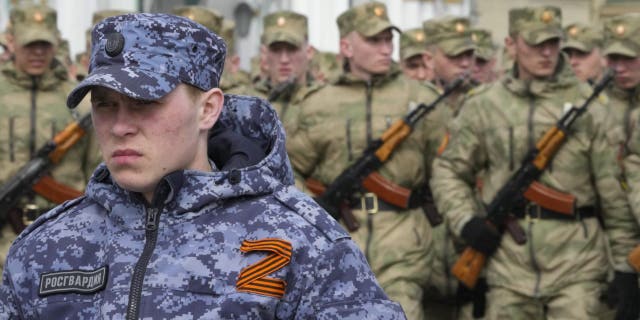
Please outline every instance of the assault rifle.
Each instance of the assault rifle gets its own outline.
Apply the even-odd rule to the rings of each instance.
[[[526,243],[526,235],[517,223],[509,223],[513,218],[511,214],[512,210],[522,205],[526,199],[533,201],[532,195],[538,194],[542,184],[535,181],[546,168],[566,139],[570,128],[574,121],[587,110],[589,105],[605,88],[614,76],[613,70],[608,70],[600,81],[594,86],[592,94],[588,97],[581,107],[574,106],[559,119],[555,126],[548,130],[545,134],[526,155],[521,166],[498,192],[487,208],[487,216],[486,220],[489,225],[500,231],[507,230],[518,244]],[[469,246],[467,246],[460,257],[452,268],[452,274],[470,289],[475,286],[486,259],[485,255]]]
[[[349,202],[352,195],[362,187],[364,181],[370,178],[374,180],[377,176],[375,171],[381,167],[390,157],[399,144],[409,136],[417,122],[436,107],[439,103],[453,92],[465,81],[466,75],[456,79],[449,84],[441,95],[428,105],[421,103],[404,117],[395,122],[383,133],[381,137],[370,143],[359,158],[342,172],[315,200],[320,205],[335,219],[343,219],[348,229],[352,231],[359,229],[359,224],[351,212]]]
[[[6,217],[10,210],[16,206],[20,198],[30,190],[33,190],[48,200],[55,203],[61,203],[67,200],[75,198],[81,195],[80,192],[57,182],[45,174],[51,167],[58,163],[70,148],[82,138],[92,125],[90,112],[88,113],[77,122],[73,122],[66,127],[53,138],[37,151],[35,156],[28,162],[20,168],[18,172],[0,188],[0,217]]]

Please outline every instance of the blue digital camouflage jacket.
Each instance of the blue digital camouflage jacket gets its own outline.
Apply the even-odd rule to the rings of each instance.
[[[63,204],[40,218],[20,235],[9,252],[0,288],[0,318],[95,319],[405,319],[400,306],[390,301],[379,287],[364,257],[345,231],[312,200],[294,188],[292,174],[284,145],[284,132],[274,112],[264,101],[253,98],[227,95],[220,124],[266,152],[257,164],[226,170],[224,164],[215,164],[220,170],[214,172],[180,171],[168,175],[160,182],[151,205],[144,201],[140,195],[123,190],[111,180],[108,170],[102,165],[95,171],[83,197]]]

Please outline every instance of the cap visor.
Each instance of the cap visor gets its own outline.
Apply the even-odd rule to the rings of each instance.
[[[34,28],[20,28],[15,31],[14,34],[19,35],[15,37],[18,44],[22,46],[26,45],[33,42],[39,41],[43,41],[48,42],[52,44],[57,44],[58,40],[55,34],[51,30],[43,28],[36,27]]]
[[[453,39],[448,39],[450,40],[445,40],[438,43],[438,47],[442,49],[444,53],[448,56],[456,56],[464,52],[471,50],[476,50],[476,45],[470,40],[472,39],[467,40]]]
[[[404,60],[411,57],[419,55],[421,55],[424,53],[425,49],[421,48],[413,47],[411,48],[407,48],[403,50],[402,49],[402,54],[401,59]]]
[[[544,31],[544,29],[540,30],[530,31],[527,36],[523,36],[526,43],[533,46],[544,42],[548,40],[557,38],[562,40],[563,35],[562,31],[558,29],[558,30],[553,29],[553,30]]]
[[[379,20],[373,27],[367,28],[369,25],[364,25],[360,26],[357,30],[360,34],[366,37],[371,37],[376,35],[381,32],[391,28],[391,29],[395,30],[399,33],[402,33],[400,29],[389,22],[385,20]]]
[[[582,43],[575,41],[568,41],[562,46],[562,50],[568,49],[572,49],[587,53],[591,51],[589,48],[588,48]]]
[[[157,100],[163,97],[172,91],[181,81],[166,74],[161,74],[149,71],[131,68],[122,68],[118,66],[103,66],[92,71],[77,87],[72,90],[67,99],[67,107],[74,108],[81,102],[92,87],[97,86],[105,87],[125,95],[131,98],[143,100]]]
[[[301,47],[304,41],[304,37],[301,37],[292,33],[288,33],[280,32],[279,33],[269,36],[265,37],[265,44],[268,46],[274,43],[281,42],[289,43],[290,44],[296,47]]]
[[[621,55],[628,57],[634,58],[638,56],[638,52],[629,47],[624,45],[621,41],[617,41],[610,44],[606,45],[605,49],[603,52],[604,56],[616,54]]]

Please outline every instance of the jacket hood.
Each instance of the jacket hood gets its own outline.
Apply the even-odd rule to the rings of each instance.
[[[164,177],[157,186],[152,206],[163,206],[166,210],[178,214],[195,211],[205,206],[244,196],[256,196],[272,193],[279,186],[293,184],[293,174],[285,148],[285,135],[284,130],[274,110],[266,101],[255,97],[232,95],[227,94],[223,111],[209,138],[209,158],[219,170],[208,172],[185,170],[173,172]],[[146,204],[140,194],[122,189],[110,178],[109,170],[102,163],[94,173],[86,189],[86,195],[110,211],[120,203],[125,206]]]
[[[503,85],[510,91],[517,95],[528,96],[526,95],[545,97],[543,96],[551,95],[559,89],[575,86],[579,81],[575,76],[564,53],[561,53],[555,72],[548,78],[540,79],[524,80],[518,79],[517,71],[518,69],[517,62],[513,67],[510,73],[505,76],[502,81]]]

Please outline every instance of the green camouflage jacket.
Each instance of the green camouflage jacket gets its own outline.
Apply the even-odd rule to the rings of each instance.
[[[10,62],[3,65],[0,71],[0,118],[2,130],[0,130],[0,183],[4,183],[16,173],[18,169],[29,161],[32,155],[30,149],[37,150],[50,140],[68,124],[74,120],[70,111],[66,105],[67,94],[73,89],[74,83],[69,81],[67,72],[62,65],[58,64],[51,71],[46,73],[34,82],[31,77],[15,69],[14,64]],[[89,138],[84,138],[69,151],[60,164],[55,167],[52,174],[57,181],[82,191],[91,173],[99,161],[96,146],[91,143]],[[47,205],[43,200],[38,200],[39,205]],[[80,110],[87,111],[88,105],[84,105]],[[32,131],[36,140],[29,139]],[[32,118],[36,126],[31,125]],[[32,106],[32,99],[36,103]]]
[[[439,210],[449,218],[450,227],[455,235],[459,236],[462,228],[472,215],[480,211],[474,199],[474,186],[477,173],[484,170],[482,200],[487,205],[519,166],[525,154],[538,139],[557,122],[567,104],[581,105],[592,90],[589,86],[578,82],[565,61],[561,58],[559,69],[550,81],[522,81],[509,74],[499,82],[475,89],[465,102],[459,115],[452,123],[450,142],[442,155],[434,161],[434,172],[431,185]],[[556,220],[542,220],[531,222],[521,218],[520,225],[527,231],[528,243],[524,246],[517,245],[508,235],[503,237],[501,246],[488,263],[487,276],[490,284],[508,287],[524,294],[544,294],[546,289],[552,291],[574,281],[601,279],[605,276],[607,265],[604,237],[596,219],[586,219],[575,223]],[[603,217],[611,243],[616,270],[630,270],[625,261],[626,255],[638,239],[638,230],[619,182],[620,171],[615,159],[616,149],[615,140],[607,135],[611,125],[608,111],[597,99],[573,125],[567,140],[539,181],[545,185],[559,191],[573,194],[577,199],[577,207],[594,206],[597,193],[600,197]]]
[[[628,188],[627,189],[628,197],[631,208],[640,224],[640,122],[640,85],[633,90],[628,91],[616,90],[611,90],[610,93],[611,104],[617,106],[615,113],[621,120],[624,125],[621,129],[623,134],[623,147],[620,154],[624,157],[624,163],[623,167]]]
[[[368,144],[366,122],[367,104],[370,104],[371,129],[369,139],[378,139],[391,124],[400,119],[419,103],[431,103],[438,94],[434,87],[426,87],[401,75],[400,71],[394,67],[393,71],[382,77],[376,77],[369,83],[345,73],[334,82],[308,97],[301,105],[297,123],[297,130],[289,136],[287,146],[294,169],[305,178],[311,176],[325,184],[329,184],[349,165],[360,156]],[[415,131],[401,144],[392,157],[379,172],[388,179],[406,188],[412,189],[424,184],[429,172],[429,164],[441,139],[445,124],[437,121],[441,112],[437,109],[416,125]]]

